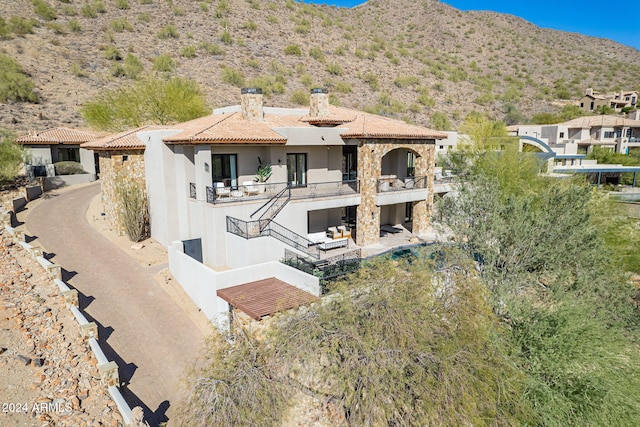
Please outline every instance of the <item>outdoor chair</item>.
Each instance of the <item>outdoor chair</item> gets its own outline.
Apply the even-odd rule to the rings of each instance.
[[[329,227],[327,232],[327,236],[334,240],[342,237],[341,231],[338,230],[337,227]]]
[[[346,238],[350,238],[351,236],[351,229],[346,227],[347,226],[342,225],[337,227],[338,231],[342,232],[341,233],[341,237]]]
[[[216,182],[214,183],[216,195],[219,197],[228,197],[232,194],[230,188],[225,187],[223,182]]]
[[[260,190],[258,186],[256,185],[251,181],[245,181],[241,183],[244,188],[244,191],[247,196],[256,195],[260,194]]]

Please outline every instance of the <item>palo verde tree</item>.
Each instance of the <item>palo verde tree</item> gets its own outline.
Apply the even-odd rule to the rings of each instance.
[[[602,216],[608,203],[583,181],[569,178],[559,179],[542,175],[536,157],[529,153],[520,153],[515,145],[503,144],[500,151],[489,149],[481,142],[465,153],[457,153],[461,176],[457,192],[439,201],[440,220],[455,236],[456,240],[477,262],[490,293],[489,298],[495,312],[508,329],[515,362],[526,377],[526,399],[537,415],[529,423],[539,425],[627,425],[640,415],[640,365],[637,361],[640,350],[637,340],[638,312],[632,301],[637,291],[629,282],[615,245],[611,245],[608,236],[610,228],[602,226]],[[637,245],[639,241],[637,230],[628,236]]]
[[[81,110],[82,115],[91,126],[97,129],[114,131],[137,127],[147,124],[168,124],[182,122],[203,116],[209,113],[204,96],[196,82],[180,77],[175,77],[165,80],[154,76],[150,76],[118,89],[103,92],[94,100],[84,105]]]
[[[0,129],[0,184],[13,181],[18,174],[23,163],[25,156],[24,150],[20,146],[15,143],[15,137],[11,132]]]

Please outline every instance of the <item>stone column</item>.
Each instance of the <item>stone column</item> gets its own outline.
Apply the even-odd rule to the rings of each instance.
[[[417,201],[413,203],[413,228],[412,233],[418,235],[426,233],[430,224],[431,215],[432,213],[434,196],[433,191],[433,185],[435,161],[435,145],[416,145],[415,149],[421,157],[416,158],[416,170],[415,175],[419,177],[426,177],[428,193],[427,199],[422,201]]]
[[[380,159],[377,155],[374,145],[362,141],[358,148],[358,158],[357,173],[360,183],[361,202],[357,209],[357,219],[356,245],[363,246],[379,243],[380,207],[375,204],[375,198],[377,190],[377,181],[380,175]]]

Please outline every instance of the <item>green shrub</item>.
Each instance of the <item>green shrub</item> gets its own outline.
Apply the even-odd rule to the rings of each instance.
[[[87,173],[83,168],[81,163],[70,161],[63,161],[54,163],[55,173],[57,175],[66,175],[83,174]]]
[[[447,116],[443,113],[435,111],[432,115],[430,119],[430,126],[435,130],[443,131],[452,130],[451,123]]]
[[[110,70],[110,74],[115,77],[123,77],[126,75],[124,67],[120,64],[116,63],[111,66]]]
[[[111,21],[110,24],[110,28],[114,31],[116,32],[133,31],[133,27],[129,21],[124,17],[120,18],[118,18]]]
[[[98,14],[97,10],[94,4],[88,3],[82,6],[80,11],[81,15],[87,18],[97,18],[97,14]]]
[[[20,65],[14,60],[10,56],[0,53],[0,102],[5,102],[9,100],[32,102],[38,102],[38,98],[34,91],[34,84],[25,74]]]
[[[144,70],[144,66],[138,57],[133,54],[128,54],[125,58],[123,66],[125,75],[129,78],[133,79],[137,79],[141,74]]]
[[[243,87],[245,84],[245,78],[244,73],[238,70],[231,68],[226,67],[222,71],[222,80],[226,83],[228,83],[238,87]]]
[[[325,57],[323,52],[320,48],[314,47],[309,50],[309,56],[319,61],[319,62],[323,62],[325,61]]]
[[[195,58],[197,55],[197,50],[196,46],[190,45],[191,46],[186,46],[181,49],[181,56],[187,58]]]
[[[275,16],[270,16],[267,18],[267,22],[274,24],[278,23],[278,18]]]
[[[261,76],[256,78],[255,78],[248,81],[247,86],[252,87],[260,88],[265,96],[270,96],[274,94],[283,94],[286,89],[286,79],[282,76]]]
[[[158,33],[158,37],[161,39],[167,39],[172,38],[176,39],[179,38],[179,33],[177,29],[174,24],[169,24],[161,29]]]
[[[309,105],[310,99],[310,98],[307,91],[303,89],[296,89],[296,90],[292,92],[290,99],[290,100],[293,104],[300,105]]]
[[[216,18],[221,18],[228,14],[229,13],[231,9],[228,0],[220,0],[217,5],[215,14]]]
[[[122,10],[126,10],[130,9],[130,6],[128,0],[115,0],[115,4],[117,8]]]
[[[398,87],[400,88],[404,88],[409,86],[418,85],[420,82],[420,78],[416,76],[405,75],[403,76],[399,76],[394,80],[394,84]]]
[[[206,13],[207,12],[209,11],[209,7],[207,3],[203,2],[200,2],[199,5],[201,11]]]
[[[229,45],[233,44],[233,39],[230,33],[231,32],[225,31],[221,34],[220,39],[224,44]]]
[[[57,19],[57,14],[55,9],[48,4],[43,0],[32,0],[32,5],[33,3],[35,13],[44,19],[44,20],[49,21]]]
[[[18,174],[23,163],[23,149],[15,143],[15,136],[11,133],[0,129],[0,184],[13,181]]]
[[[11,39],[11,31],[4,18],[0,16],[0,40],[4,40]]]
[[[149,220],[147,196],[142,183],[137,182],[130,180],[125,174],[121,174],[116,177],[115,186],[117,201],[119,206],[118,219],[126,234],[132,242],[139,242],[148,236],[149,224]]]
[[[78,15],[78,12],[74,6],[66,5],[65,5],[61,7],[61,11],[63,15],[68,16],[74,16]]]
[[[284,52],[287,55],[293,55],[300,56],[302,53],[300,46],[295,44],[293,45],[289,45],[285,47]]]
[[[249,22],[244,23],[242,27],[244,29],[248,30],[253,31],[257,30],[257,25],[256,23],[252,21],[247,21]]]
[[[72,64],[71,67],[71,72],[77,77],[85,77],[88,75],[86,71],[78,64]]]
[[[220,46],[216,44],[206,41],[204,41],[198,44],[198,48],[205,51],[207,53],[211,55],[224,55],[225,53],[225,49]]]
[[[343,70],[339,63],[331,63],[326,66],[326,71],[330,73],[331,74],[339,76],[343,74]]]
[[[80,22],[75,19],[72,19],[68,21],[68,26],[71,32],[80,32],[82,31],[82,27],[80,23]]]
[[[15,34],[19,36],[23,36],[27,34],[33,34],[33,22],[27,19],[17,16],[11,16],[9,19],[9,27],[11,31]]]
[[[46,28],[48,28],[52,30],[55,34],[61,35],[66,34],[67,31],[63,25],[57,22],[49,22],[45,24]]]
[[[146,23],[151,22],[152,18],[152,16],[148,13],[144,12],[146,13],[140,13],[142,14],[138,15],[138,20],[141,22]]]
[[[140,4],[143,5],[153,4],[153,0],[140,0]]]
[[[379,79],[377,75],[372,73],[368,73],[363,76],[362,75],[362,80],[369,85],[370,88],[375,91],[379,90],[380,86],[379,81]]]
[[[122,58],[120,51],[119,51],[115,45],[110,45],[105,48],[104,52],[104,56],[106,59],[113,60],[121,60]]]
[[[177,68],[177,64],[170,54],[162,54],[155,57],[153,61],[153,67],[152,67],[154,71],[165,72],[173,72]]]
[[[344,93],[351,93],[352,91],[352,84],[348,82],[339,82],[335,85],[335,89],[337,92]]]

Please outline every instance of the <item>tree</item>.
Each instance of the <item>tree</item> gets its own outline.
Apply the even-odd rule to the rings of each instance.
[[[0,102],[13,101],[38,102],[38,98],[34,90],[34,84],[24,72],[20,65],[8,55],[0,53]]]
[[[80,110],[83,116],[91,126],[97,129],[116,131],[141,126],[145,124],[166,124],[182,122],[206,115],[209,111],[203,94],[195,81],[177,77],[164,80],[152,76],[147,78],[117,89],[103,92],[94,100],[84,105]]]
[[[451,122],[445,114],[435,111],[431,117],[430,122],[430,126],[435,130],[444,131],[451,130]]]
[[[24,153],[20,146],[15,143],[15,136],[10,132],[0,129],[0,184],[12,181],[18,174],[24,159]]]

